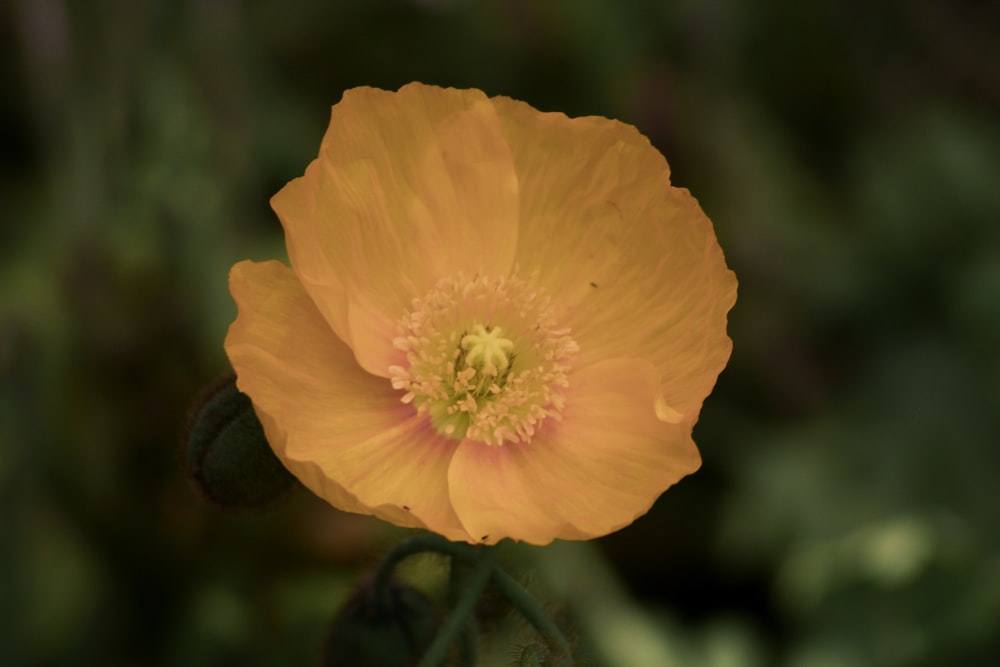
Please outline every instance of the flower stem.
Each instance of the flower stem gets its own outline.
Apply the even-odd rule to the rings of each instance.
[[[474,667],[478,664],[479,642],[478,629],[476,624],[470,617],[465,624],[461,632],[459,648],[459,659],[458,666],[463,667]],[[457,558],[451,558],[449,572],[449,604],[454,606],[457,602],[464,579],[468,572],[468,566]]]
[[[451,612],[447,617],[433,642],[417,667],[438,667],[446,658],[449,650],[458,635],[470,621],[475,607],[493,574],[496,555],[494,549],[487,549],[466,579],[464,588]]]
[[[492,581],[497,588],[543,638],[553,652],[568,659],[573,655],[568,640],[543,608],[518,581],[494,565],[495,556],[493,547],[485,550],[471,545],[452,542],[436,534],[424,533],[415,536],[399,544],[387,554],[377,569],[373,589],[380,600],[385,597],[392,571],[404,559],[420,553],[433,552],[448,556],[452,559],[452,570],[458,563],[475,566],[465,581],[466,588],[454,602],[453,610],[419,666],[426,667],[440,664],[459,631],[466,627],[472,634],[476,631],[471,621],[471,612],[488,582]],[[473,648],[463,647],[463,661],[469,655]],[[461,615],[459,605],[467,605],[467,610]],[[453,623],[456,627],[448,628],[449,623]],[[440,656],[434,655],[434,651],[440,651]],[[477,578],[485,578],[479,584]]]

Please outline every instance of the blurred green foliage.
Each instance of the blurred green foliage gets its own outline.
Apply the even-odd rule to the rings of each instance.
[[[745,1],[473,0],[186,0],[8,0],[0,5],[3,99],[0,112],[0,665],[314,665],[327,626],[359,574],[398,533],[368,519],[341,515],[304,494],[263,515],[228,514],[204,504],[184,475],[180,442],[188,406],[201,387],[227,370],[220,343],[235,312],[226,288],[227,268],[238,259],[283,257],[282,236],[267,199],[313,158],[331,106],[346,87],[365,84],[393,88],[412,80],[482,89],[567,113],[608,115],[636,124],[669,157],[675,183],[692,189],[707,210],[741,284],[731,324],[735,355],[704,410],[697,431],[704,469],[665,495],[647,517],[596,544],[513,550],[509,558],[532,569],[576,622],[593,665],[726,667],[983,666],[1000,664],[1000,214],[1000,7],[994,3]]]

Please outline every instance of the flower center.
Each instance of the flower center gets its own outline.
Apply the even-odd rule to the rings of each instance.
[[[414,404],[419,412],[428,414],[432,425],[441,434],[458,439],[468,438],[491,445],[529,441],[546,418],[559,418],[564,405],[570,359],[579,348],[566,329],[557,328],[550,300],[517,278],[490,279],[479,275],[469,280],[462,275],[442,281],[423,298],[413,300],[412,307],[401,320],[394,346],[406,353],[408,365],[389,367],[392,387],[404,391],[401,401]]]
[[[503,330],[499,327],[490,330],[480,324],[475,324],[473,328],[473,333],[463,336],[461,340],[461,348],[466,351],[465,362],[466,366],[475,368],[485,375],[497,376],[498,372],[507,369],[510,363],[509,354],[513,348],[513,340],[499,337]]]

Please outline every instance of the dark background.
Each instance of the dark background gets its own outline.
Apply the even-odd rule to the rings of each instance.
[[[314,665],[325,626],[361,572],[400,534],[378,522],[337,513],[304,492],[260,515],[218,510],[199,499],[184,474],[181,441],[186,414],[201,387],[227,371],[221,343],[235,311],[225,286],[228,267],[238,259],[284,257],[281,230],[267,200],[315,156],[332,105],[352,85],[399,86],[414,79],[522,98],[540,109],[615,117],[636,125],[668,156],[675,184],[690,188],[710,215],[741,288],[730,326],[735,352],[695,430],[705,464],[629,528],[592,544],[509,550],[576,619],[597,667],[723,667],[984,666],[1000,664],[1000,68],[1000,4],[987,2],[819,0],[545,1],[4,0],[0,5],[0,548],[0,665]],[[576,563],[583,576],[559,580]]]

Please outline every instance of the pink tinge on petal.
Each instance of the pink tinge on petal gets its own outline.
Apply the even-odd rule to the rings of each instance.
[[[613,359],[574,372],[569,397],[560,421],[549,421],[531,442],[493,447],[465,440],[452,460],[448,478],[454,507],[465,529],[478,540],[492,542],[505,536],[543,545],[554,539],[587,539],[607,534],[628,524],[646,511],[663,491],[700,466],[700,457],[690,435],[693,422],[685,417],[675,424],[659,419],[659,377],[650,363],[639,359]]]

